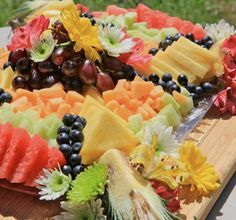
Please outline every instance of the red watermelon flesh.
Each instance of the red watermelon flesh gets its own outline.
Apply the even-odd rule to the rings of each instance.
[[[1,163],[1,162],[4,156],[6,149],[7,149],[10,142],[10,140],[12,136],[13,131],[13,127],[10,123],[6,123],[6,124],[0,126],[0,165]]]
[[[173,27],[177,29],[178,30],[180,29],[183,23],[183,22],[180,18],[176,17],[168,17],[167,22],[166,20],[165,27],[169,28],[167,27]]]
[[[180,29],[179,30],[182,34],[186,34],[191,33],[192,29],[193,31],[194,25],[189,21],[183,21]]]
[[[9,145],[7,148],[1,163],[0,166],[0,178],[4,178],[9,179],[9,178],[16,168],[23,157],[27,148],[29,145],[30,137],[29,135],[24,129],[20,128],[15,128],[13,131],[11,140],[10,141]]]
[[[45,157],[43,156],[48,154],[48,145],[46,141],[44,139],[37,135],[35,135],[30,141],[29,146],[25,154],[25,155],[20,162],[15,171],[13,177],[12,175],[11,182],[14,183],[22,183],[26,181],[27,181],[28,177],[32,175],[36,175],[37,169],[35,171],[35,169],[43,158]]]
[[[30,186],[36,186],[35,181],[36,180],[43,174],[43,168],[50,170],[51,169],[58,168],[58,165],[62,166],[66,163],[65,159],[63,155],[57,148],[53,147],[54,148],[49,148],[49,150],[47,156],[47,160],[43,159],[46,163],[45,162],[38,171],[36,175],[31,176],[25,184],[25,185]],[[42,158],[41,159],[42,161]]]
[[[191,32],[192,32],[195,37],[195,39],[200,40],[205,36],[206,36],[206,32],[205,31],[200,24],[196,24]]]
[[[119,7],[115,5],[108,5],[106,10],[109,15],[112,15],[117,16],[125,14],[129,12],[130,11],[124,8]]]

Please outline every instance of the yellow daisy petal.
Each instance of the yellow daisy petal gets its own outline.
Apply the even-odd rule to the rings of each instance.
[[[190,190],[191,192],[195,190],[197,190],[200,194],[201,195],[207,196],[213,191],[220,187],[219,180],[219,178],[215,170],[214,166],[208,164],[207,161],[207,157],[203,156],[199,148],[192,142],[185,142],[179,149],[179,153],[180,161],[184,164],[185,168],[185,174],[183,177],[182,185],[191,185]]]

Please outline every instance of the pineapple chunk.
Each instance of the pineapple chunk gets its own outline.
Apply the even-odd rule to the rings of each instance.
[[[138,143],[137,137],[136,139],[133,134],[128,128],[128,124],[122,119],[111,111],[104,107],[99,104],[88,95],[85,100],[83,108],[81,112],[81,116],[85,117],[87,121],[87,124],[84,130],[84,134],[85,138],[83,146],[80,153],[82,157],[82,162],[85,164],[89,164],[100,158],[99,157],[110,148],[115,148],[127,153],[128,154],[135,148]],[[87,109],[85,111],[84,105]]]
[[[179,72],[183,74],[189,75],[188,76],[189,80],[192,81],[196,80],[196,76],[194,74],[193,75],[189,69],[186,69],[186,62],[183,62],[184,59],[182,59],[176,55],[176,53],[172,51],[172,52],[169,51],[170,47],[169,47],[163,52],[161,51],[157,53],[155,57],[156,59],[160,59],[164,62],[169,64],[169,65],[173,67]],[[173,57],[174,55],[174,59]]]
[[[0,72],[0,87],[4,89],[12,89],[12,82],[14,78],[16,75],[16,74],[12,69],[11,67],[6,68],[8,69],[2,70]]]

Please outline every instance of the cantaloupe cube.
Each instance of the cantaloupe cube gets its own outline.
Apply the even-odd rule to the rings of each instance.
[[[66,95],[66,92],[62,89],[59,87],[54,87],[50,88],[47,88],[38,90],[37,92],[39,95],[41,99],[48,99],[52,98],[61,97],[64,99]]]
[[[83,94],[85,96],[89,95],[90,96],[93,98],[102,105],[104,105],[104,101],[102,97],[102,95],[98,90],[96,87],[92,86],[87,86],[89,87],[85,88],[85,90]]]
[[[128,119],[132,114],[132,112],[124,105],[122,105],[112,111],[115,113],[125,120],[128,121]]]
[[[65,103],[70,104],[71,106],[76,102],[78,102],[83,103],[84,99],[84,97],[80,94],[74,91],[68,91],[65,98]]]
[[[134,80],[132,81],[142,81],[140,82],[144,81],[140,76],[135,76]]]
[[[118,89],[110,90],[103,92],[103,98],[106,105],[109,101],[114,100],[118,101],[121,105],[121,103],[123,104],[129,102],[129,95],[127,93],[126,89],[122,88],[116,88]]]
[[[24,96],[27,97],[29,102],[33,105],[37,104],[36,103],[37,96],[36,95],[36,94],[28,90],[22,89],[17,89],[16,92],[16,97],[15,95],[14,99],[17,99]]]
[[[130,90],[130,82],[129,82],[125,79],[122,79],[118,80],[118,81],[116,85],[115,89],[119,88],[123,88],[127,90]]]
[[[83,105],[83,104],[79,102],[75,102],[73,105],[72,109],[71,110],[73,113],[79,115],[82,109]]]
[[[40,117],[44,118],[50,114],[51,113],[50,109],[47,109],[49,108],[45,105],[41,108],[41,112]]]
[[[57,115],[60,119],[61,118],[67,113],[71,113],[71,106],[69,104],[65,103],[63,104],[61,104],[58,109],[57,111]]]
[[[151,92],[154,88],[154,84],[152,82],[140,81],[132,81],[131,84],[131,97],[133,98],[140,99],[149,97]]]
[[[138,107],[137,112],[138,113],[140,113],[144,119],[144,120],[148,120],[149,118],[149,113],[145,110],[147,109],[144,109],[142,106]]]
[[[151,97],[155,99],[155,98],[160,97],[164,94],[164,90],[163,89],[161,86],[155,86],[153,90],[151,91],[150,96]]]
[[[159,97],[158,97],[154,99],[154,102],[152,106],[153,109],[158,112],[165,106],[165,104],[161,98]]]
[[[142,107],[148,114],[149,115],[148,118],[152,118],[153,117],[157,114],[149,104],[145,103],[142,105]]]
[[[115,109],[118,109],[120,105],[118,102],[119,101],[113,100],[109,101],[106,105],[106,107],[112,111]]]
[[[48,109],[52,112],[57,112],[57,111],[59,107],[64,101],[62,98],[55,98],[53,99],[49,99],[47,104],[46,104]]]

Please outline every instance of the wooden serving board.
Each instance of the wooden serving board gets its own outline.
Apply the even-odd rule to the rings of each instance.
[[[218,191],[214,193],[212,197],[200,199],[194,195],[188,193],[184,196],[184,191],[182,197],[185,198],[182,202],[181,218],[191,220],[193,220],[195,216],[197,220],[204,220],[207,216],[217,199],[232,176],[236,170],[236,116],[232,117],[226,116],[220,119],[220,116],[213,110],[208,114],[189,136],[188,139],[193,139],[199,142],[202,152],[208,157],[208,161],[212,164],[214,164],[220,176],[220,180],[222,185]],[[4,216],[13,216],[18,219],[31,219],[35,220],[40,219],[50,219],[50,217],[57,215],[60,211],[59,202],[51,202],[39,201],[38,196],[29,195],[7,189],[0,188],[0,213]]]

